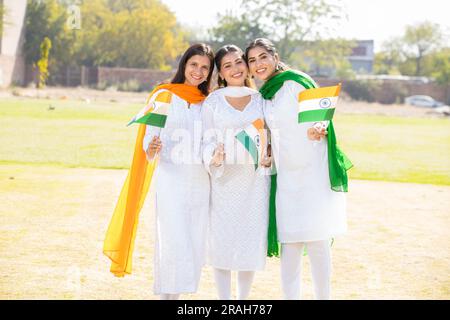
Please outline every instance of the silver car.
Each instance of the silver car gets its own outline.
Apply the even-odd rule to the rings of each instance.
[[[411,105],[422,107],[428,107],[432,108],[439,107],[444,105],[443,103],[435,100],[432,97],[424,95],[416,95],[405,98],[405,103]]]

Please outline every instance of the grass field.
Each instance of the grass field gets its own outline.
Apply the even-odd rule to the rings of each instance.
[[[109,102],[90,104],[81,101],[6,99],[0,102],[0,231],[0,299],[156,299],[152,291],[153,280],[154,216],[153,201],[147,201],[141,213],[131,276],[119,280],[109,273],[109,261],[102,253],[103,239],[129,165],[137,127],[125,127],[128,121],[142,105]],[[339,114],[334,122],[340,144],[355,164],[355,168],[351,170],[347,210],[349,231],[345,236],[337,238],[332,248],[333,261],[332,299],[450,299],[450,252],[448,248],[450,220],[450,119],[408,118],[374,115]],[[281,299],[279,259],[268,259],[265,270],[256,275],[249,299]],[[182,296],[187,299],[216,299],[212,268],[205,267],[197,294]],[[302,272],[303,298],[312,299],[313,293],[308,258],[304,261]]]
[[[68,167],[81,167],[121,169],[129,166],[133,149],[136,131],[136,127],[126,127],[126,123],[142,106],[138,104],[110,103],[100,103],[90,104],[80,101],[38,100],[5,100],[0,102],[0,163],[19,163],[31,165],[41,164]],[[371,115],[338,114],[335,121],[338,140],[343,149],[356,165],[350,172],[350,178],[357,179],[410,182],[450,185],[450,119],[414,118],[406,118]],[[49,110],[50,104],[56,110]]]
[[[0,299],[158,299],[153,293],[154,213],[151,194],[141,213],[134,254],[132,275],[121,279],[115,278],[109,271],[109,261],[102,253],[104,236],[127,170],[120,170],[5,164],[0,166],[0,263]],[[450,239],[449,228],[450,187],[390,182],[351,180],[348,198],[348,233],[335,239],[332,250],[333,260],[332,299],[450,299],[450,257],[448,246]],[[265,270],[256,274],[250,299],[281,299],[279,259],[267,259]],[[211,267],[204,267],[199,290],[196,294],[184,295],[183,299],[217,299]],[[308,258],[304,260],[302,274],[304,299],[313,299],[313,292]]]

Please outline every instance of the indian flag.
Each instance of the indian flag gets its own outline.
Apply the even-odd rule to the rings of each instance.
[[[243,144],[244,148],[248,151],[252,158],[255,165],[255,170],[258,168],[260,160],[264,154],[267,140],[264,129],[264,123],[263,119],[257,119],[250,125],[236,135],[236,139]]]
[[[172,96],[170,92],[166,92],[159,93],[154,101],[146,106],[129,122],[127,126],[128,126],[134,123],[138,123],[164,128],[166,122]]]
[[[299,106],[298,117],[298,122],[300,123],[332,120],[337,102],[341,87],[341,83],[340,85],[334,86],[317,88],[305,90],[300,93],[298,97]]]

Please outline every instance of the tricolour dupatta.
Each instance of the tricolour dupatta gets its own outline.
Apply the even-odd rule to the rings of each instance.
[[[337,144],[333,123],[330,119],[329,123],[327,139],[328,157],[330,185],[332,190],[338,192],[348,192],[348,181],[347,172],[353,165],[349,159],[340,149]],[[318,86],[315,81],[306,74],[298,71],[291,70],[287,70],[276,75],[271,78],[261,87],[260,92],[265,99],[272,99],[278,91],[283,85],[285,81],[291,80],[300,84],[306,89],[318,88]],[[267,256],[279,256],[279,249],[277,237],[276,220],[276,207],[275,198],[277,186],[276,175],[272,175],[271,180],[271,185],[269,213],[268,247]]]
[[[111,266],[110,270],[116,277],[122,277],[126,274],[130,274],[132,267],[132,257],[139,215],[141,209],[144,203],[156,167],[158,162],[158,157],[156,157],[150,162],[147,161],[146,154],[143,149],[143,139],[145,135],[146,125],[140,124],[138,130],[134,151],[133,160],[127,177],[122,189],[105,237],[103,249],[103,253],[111,259]],[[147,104],[156,92],[162,90],[155,98],[155,101],[170,103],[172,98],[172,93],[192,104],[198,103],[204,100],[204,96],[197,87],[181,84],[165,84],[156,87],[150,94]],[[150,107],[148,112],[153,111]]]

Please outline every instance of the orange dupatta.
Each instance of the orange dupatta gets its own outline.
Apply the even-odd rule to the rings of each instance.
[[[131,274],[132,264],[132,256],[139,215],[149,189],[154,171],[158,161],[157,156],[153,161],[148,162],[142,146],[146,128],[146,124],[140,124],[138,130],[132,164],[125,182],[123,186],[105,237],[103,249],[103,253],[111,259],[111,266],[110,270],[116,277],[122,277],[126,274]],[[157,96],[158,101],[170,103],[173,93],[189,103],[194,104],[203,101],[205,97],[197,87],[191,86],[184,84],[165,84],[156,87],[150,94],[147,103],[158,90],[164,89],[169,90],[161,93]]]

